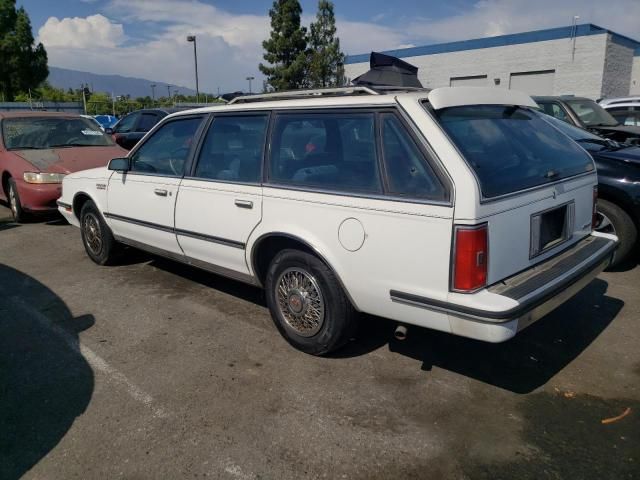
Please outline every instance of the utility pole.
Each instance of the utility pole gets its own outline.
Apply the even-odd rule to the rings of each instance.
[[[196,36],[194,35],[190,35],[188,36],[187,37],[187,41],[193,43],[194,49],[195,74],[196,86],[196,103],[199,103],[199,85],[198,74],[197,51],[197,45]]]
[[[171,89],[172,85],[168,84],[166,85],[168,94],[168,99],[170,102],[171,98]]]
[[[151,87],[152,95],[152,107],[155,103],[155,89],[157,85],[155,84],[151,84],[150,87]]]
[[[81,84],[82,99],[83,101],[84,113],[86,116],[87,112],[87,107],[85,91],[85,85],[83,84]]]
[[[252,80],[256,79],[255,78],[254,76],[249,76],[245,78],[249,83],[249,94],[253,93],[252,92]]]

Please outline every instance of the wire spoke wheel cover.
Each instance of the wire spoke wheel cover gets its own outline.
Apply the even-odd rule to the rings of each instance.
[[[319,286],[313,275],[300,268],[288,268],[281,273],[276,283],[276,298],[279,311],[288,326],[297,334],[304,337],[311,337],[318,333],[324,324],[325,316],[325,302]]]
[[[85,241],[87,246],[93,254],[98,255],[101,253],[103,243],[102,240],[101,230],[99,221],[93,213],[88,213],[84,215],[83,224],[83,229],[85,236]]]

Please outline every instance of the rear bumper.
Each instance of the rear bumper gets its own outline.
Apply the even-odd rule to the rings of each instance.
[[[16,185],[22,208],[26,211],[33,213],[49,213],[57,210],[56,200],[62,195],[62,184],[33,184],[25,182],[16,178]]]
[[[391,291],[392,301],[443,312],[448,314],[452,333],[459,335],[495,343],[510,339],[519,331],[525,328],[549,313],[581,290],[609,265],[617,245],[617,238],[611,235],[593,234],[563,252],[546,261],[475,294],[466,295],[466,303],[443,302],[401,292]],[[496,305],[511,305],[507,308],[492,310],[486,308],[487,298],[494,299]]]

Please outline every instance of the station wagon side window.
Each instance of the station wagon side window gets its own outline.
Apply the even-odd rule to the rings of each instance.
[[[436,174],[428,163],[407,131],[396,115],[392,114],[382,114],[382,140],[385,168],[388,185],[388,194],[436,200],[447,200],[446,190]]]
[[[375,113],[330,112],[332,113],[297,113],[279,114],[276,119],[273,131],[270,162],[269,180],[274,183],[323,189],[335,191],[371,193],[382,193],[382,186],[377,159],[375,133]]]
[[[264,115],[226,116],[216,117],[210,127],[203,144],[194,176],[200,178],[236,182],[256,183],[260,182],[265,134],[269,116]]]
[[[185,163],[190,153],[194,137],[202,121],[202,117],[190,117],[168,121],[163,125],[135,151],[131,158],[131,171],[162,175],[182,176]]]

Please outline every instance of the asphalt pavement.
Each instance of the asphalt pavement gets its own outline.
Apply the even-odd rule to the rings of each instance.
[[[98,267],[85,256],[78,230],[56,219],[20,225],[10,223],[8,210],[0,205],[0,479],[183,478],[260,479],[622,479],[640,478],[640,269],[636,262],[603,274],[569,302],[506,344],[492,345],[412,327],[405,342],[392,340],[393,322],[363,315],[356,339],[331,358],[315,358],[294,350],[276,333],[260,290],[156,257],[131,250],[116,267]]]

